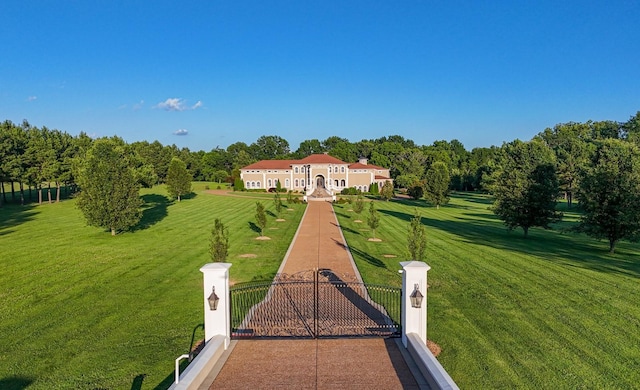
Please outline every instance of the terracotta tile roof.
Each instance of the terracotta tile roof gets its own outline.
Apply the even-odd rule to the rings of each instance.
[[[294,163],[304,164],[308,164],[312,163],[317,164],[317,163],[340,164],[348,164],[334,157],[327,154],[313,154],[300,160],[298,160]]]
[[[262,160],[244,167],[241,169],[290,169],[292,163],[296,163],[300,160]]]
[[[349,169],[371,169],[382,170],[387,169],[371,164],[365,164],[367,165],[358,162],[358,163],[351,164],[349,165]]]
[[[388,177],[383,176],[379,175],[375,175],[375,179],[378,180],[390,180],[390,178]]]
[[[348,164],[343,161],[327,154],[313,154],[311,155],[299,160],[262,160],[244,167],[241,169],[290,169],[292,164]],[[358,163],[349,164],[348,169],[364,169],[385,170],[387,169],[371,164],[362,164],[358,162]]]

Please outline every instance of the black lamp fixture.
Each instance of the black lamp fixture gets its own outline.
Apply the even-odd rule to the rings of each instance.
[[[217,308],[219,301],[219,297],[216,295],[215,290],[215,286],[212,287],[212,292],[208,298],[208,302],[209,304],[210,310],[214,311],[218,309]]]
[[[410,296],[411,304],[412,308],[421,308],[421,305],[424,297],[422,293],[419,290],[419,286],[420,285],[416,284],[414,286],[414,290]]]

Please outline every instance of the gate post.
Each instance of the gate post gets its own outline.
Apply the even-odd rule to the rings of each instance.
[[[402,296],[401,309],[402,331],[402,343],[407,348],[407,335],[415,332],[426,346],[427,340],[426,332],[427,328],[427,272],[431,267],[424,262],[416,261],[399,262],[403,268],[402,279]],[[412,308],[411,295],[416,293],[416,286],[419,292],[424,297],[420,308]]]
[[[230,305],[229,282],[229,273],[228,271],[232,264],[230,263],[207,263],[199,270],[203,273],[204,283],[204,287],[203,291],[205,343],[209,341],[213,336],[222,335],[226,337],[225,342],[225,349],[228,347],[230,338]],[[214,290],[219,299],[216,310],[211,310],[209,302],[209,298]]]

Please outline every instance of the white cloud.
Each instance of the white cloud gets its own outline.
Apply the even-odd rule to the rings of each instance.
[[[159,108],[168,111],[179,111],[194,110],[203,106],[202,101],[199,101],[191,107],[187,106],[185,100],[180,98],[169,98],[162,102],[158,103],[154,108]]]
[[[178,129],[172,134],[180,136],[188,135],[188,130],[184,129]]]
[[[167,111],[183,111],[187,109],[184,103],[183,99],[177,98],[169,98],[162,102],[159,103],[155,106],[158,108],[163,109]]]
[[[36,100],[37,98],[37,96],[29,96],[27,99],[28,102],[31,102]]]

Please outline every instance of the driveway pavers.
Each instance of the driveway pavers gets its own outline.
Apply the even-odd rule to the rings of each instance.
[[[291,339],[239,340],[209,389],[337,389],[420,389],[403,358],[395,339],[373,338],[301,339]],[[282,273],[293,274],[314,269],[328,269],[343,279],[362,280],[354,266],[330,202],[310,202],[297,235],[281,268]]]

